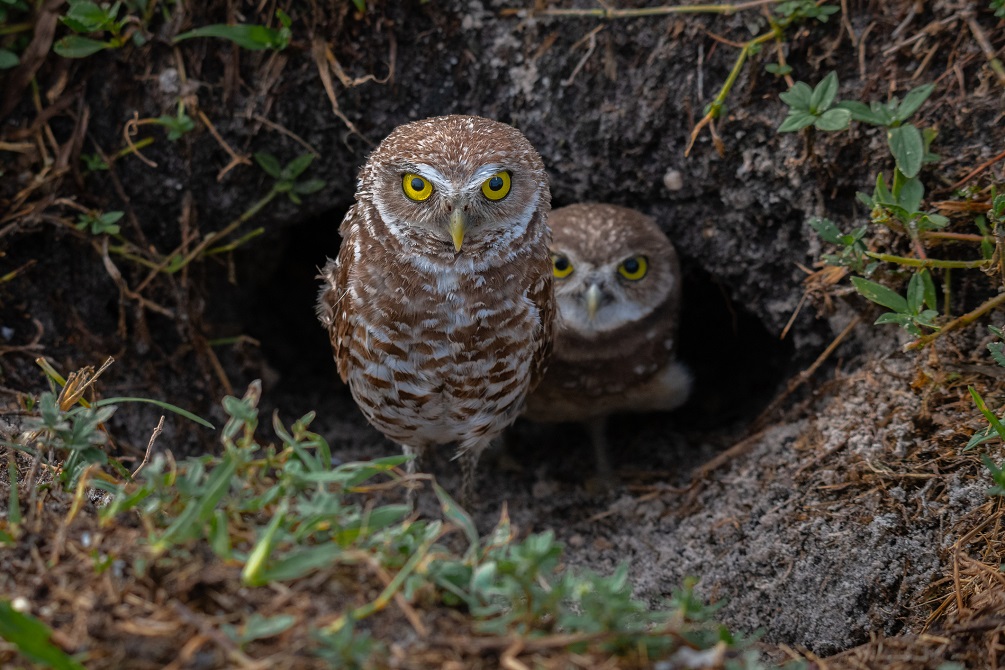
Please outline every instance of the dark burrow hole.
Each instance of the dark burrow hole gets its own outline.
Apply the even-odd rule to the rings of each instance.
[[[692,396],[684,406],[670,413],[612,417],[607,428],[613,466],[619,470],[668,470],[682,475],[730,444],[772,399],[791,372],[792,345],[771,335],[754,315],[728,297],[728,290],[688,258],[682,257],[685,284],[680,336],[680,357],[688,365],[696,379]],[[273,243],[261,245],[270,256],[269,262],[246,264],[250,306],[246,313],[254,316],[243,331],[260,341],[262,354],[273,375],[262,400],[268,412],[277,407],[288,422],[313,409],[319,414],[314,428],[332,442],[332,448],[347,447],[354,458],[394,453],[389,443],[381,453],[366,454],[366,448],[376,449],[382,438],[366,426],[346,388],[338,379],[327,336],[315,317],[314,304],[318,287],[318,268],[337,254],[340,241],[337,231],[343,211],[332,212],[286,228]],[[553,460],[555,469],[575,477],[591,475],[592,457],[582,456],[587,434],[578,426],[536,426],[520,420],[512,431],[509,448],[519,462]]]

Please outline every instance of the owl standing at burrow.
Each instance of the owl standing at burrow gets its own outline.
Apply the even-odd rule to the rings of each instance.
[[[549,219],[553,233],[552,252],[559,325],[555,334],[554,350],[545,379],[528,401],[526,415],[534,421],[583,422],[589,429],[600,474],[610,475],[605,436],[606,418],[613,413],[667,411],[684,404],[691,390],[691,377],[685,366],[676,360],[678,315],[681,301],[681,275],[676,251],[654,220],[635,210],[607,204],[578,204],[554,210]]]
[[[355,202],[341,223],[342,244],[337,258],[324,267],[317,313],[330,338],[338,371],[369,422],[409,453],[420,457],[428,447],[455,443],[463,474],[462,500],[471,500],[478,454],[520,414],[526,396],[542,378],[550,352],[554,308],[552,264],[548,247],[550,234],[546,221],[550,206],[550,193],[541,157],[520,132],[505,124],[478,117],[446,115],[397,127],[372,153],[360,173]]]

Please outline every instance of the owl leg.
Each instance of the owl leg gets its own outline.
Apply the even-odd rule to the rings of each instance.
[[[406,474],[409,480],[406,490],[406,502],[414,509],[416,492],[418,485],[413,476],[419,471],[424,469],[426,447],[414,447],[409,445],[401,444],[402,450],[405,456],[413,456],[410,460],[406,462]]]
[[[462,473],[461,498],[461,505],[465,508],[469,508],[474,500],[474,489],[476,481],[476,467],[479,459],[481,448],[468,448],[459,450],[457,457],[460,462]]]
[[[606,482],[610,482],[613,477],[608,455],[608,447],[606,436],[607,416],[599,416],[591,419],[586,422],[588,432],[594,451],[596,470],[598,477]]]

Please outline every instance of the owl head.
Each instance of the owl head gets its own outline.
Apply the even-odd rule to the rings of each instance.
[[[676,252],[667,238],[652,219],[634,210],[607,204],[577,204],[554,210],[548,219],[552,229],[552,256],[556,298],[563,327],[587,339],[640,323],[655,312],[666,315],[667,320],[675,318],[680,299],[680,271]]]
[[[424,253],[442,257],[505,249],[508,243],[523,236],[535,212],[547,212],[550,206],[550,192],[541,158],[521,132],[508,125],[480,117],[453,115],[422,120],[397,127],[371,155],[361,175],[358,197],[371,200],[391,234],[405,242],[420,245]]]

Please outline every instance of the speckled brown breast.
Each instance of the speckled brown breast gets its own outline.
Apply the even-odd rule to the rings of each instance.
[[[340,254],[322,272],[326,282],[321,294],[321,317],[329,331],[338,370],[367,419],[393,441],[416,448],[457,442],[461,449],[485,443],[504,429],[520,414],[526,395],[542,378],[550,346],[552,322],[551,269],[545,241],[548,233],[541,212],[534,215],[523,242],[500,258],[500,263],[475,274],[458,271],[429,272],[409,261],[409,250],[399,247],[392,236],[383,234],[381,218],[364,202],[358,202],[346,217]],[[474,246],[463,253],[488,253]],[[439,254],[439,250],[426,250],[424,256]]]

